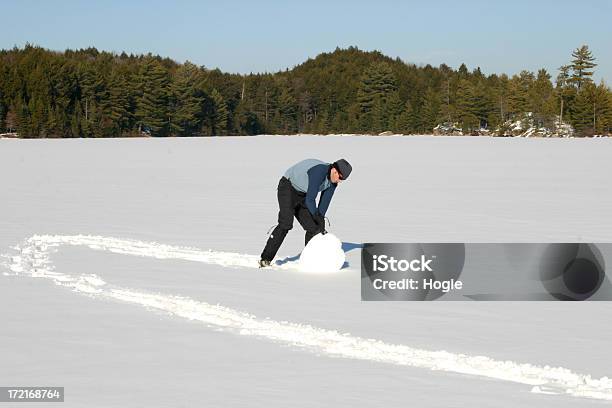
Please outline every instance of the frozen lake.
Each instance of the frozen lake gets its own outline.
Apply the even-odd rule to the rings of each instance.
[[[1,221],[0,254],[8,255],[0,266],[0,365],[0,386],[64,386],[67,406],[264,406],[463,406],[516,407],[603,406],[601,400],[532,393],[530,384],[346,356],[329,351],[329,343],[303,347],[304,339],[281,340],[274,331],[289,322],[314,328],[300,335],[322,335],[324,330],[350,333],[350,339],[374,339],[387,344],[535,365],[561,367],[594,378],[611,377],[612,306],[605,302],[568,303],[540,302],[360,302],[359,243],[369,242],[612,242],[610,181],[612,149],[611,139],[528,139],[472,137],[262,136],[172,139],[0,140]],[[290,269],[259,270],[239,264],[259,255],[277,215],[276,186],[286,167],[309,156],[330,162],[344,156],[354,165],[351,178],[337,189],[329,211],[332,232],[346,242],[348,267],[335,275],[309,275]],[[297,222],[279,252],[279,258],[295,257],[302,249],[303,233]],[[57,285],[61,279],[93,275],[105,282],[103,295],[89,294],[82,288],[98,290],[95,280]],[[106,237],[88,245],[56,242],[60,237],[81,235]],[[149,242],[165,244],[171,256],[161,260],[158,244],[146,249],[153,255],[135,256]],[[49,267],[62,276],[34,279],[30,272]],[[266,318],[281,325],[240,330],[246,324],[262,325]],[[207,258],[208,250],[238,254],[217,259]],[[214,304],[230,309],[203,317]],[[28,245],[25,240],[37,234],[50,236]],[[164,296],[162,308],[149,296]],[[23,264],[29,275],[10,269]],[[128,252],[129,241],[139,243]],[[234,314],[242,311],[258,319]],[[228,258],[236,264],[222,266]]]

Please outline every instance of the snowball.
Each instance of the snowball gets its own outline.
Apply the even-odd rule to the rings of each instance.
[[[324,235],[318,234],[311,239],[300,255],[299,266],[301,271],[311,273],[330,273],[339,272],[345,261],[345,254],[342,248],[342,243],[334,234],[328,233]]]

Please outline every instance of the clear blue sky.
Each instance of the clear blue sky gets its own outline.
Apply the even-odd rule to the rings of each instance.
[[[211,68],[217,67],[224,71],[240,73],[274,71],[292,67],[319,53],[353,45],[365,50],[379,50],[385,54],[418,64],[447,64],[456,69],[464,61],[470,70],[478,66],[486,73],[516,73],[523,69],[534,70],[544,67],[556,78],[558,66],[569,62],[572,50],[587,43],[597,58],[596,79],[612,84],[612,0],[557,1],[541,0],[523,1],[441,0],[401,1],[382,0],[324,1],[317,0],[287,1],[260,0],[256,1],[113,1],[0,1],[0,48],[21,47],[27,42],[55,50],[93,46],[101,50],[159,54],[181,62],[187,60]]]

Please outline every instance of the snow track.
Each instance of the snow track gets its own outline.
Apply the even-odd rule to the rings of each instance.
[[[429,351],[398,344],[389,344],[377,340],[361,338],[337,331],[318,328],[308,325],[264,319],[219,305],[215,305],[185,297],[151,293],[115,286],[92,274],[72,275],[56,272],[49,256],[63,245],[84,246],[92,249],[127,255],[150,257],[157,259],[178,259],[230,267],[257,267],[257,256],[229,252],[203,251],[198,249],[107,237],[78,235],[74,236],[35,235],[13,248],[17,252],[12,255],[2,255],[4,265],[14,274],[49,279],[58,285],[69,287],[77,292],[100,298],[112,299],[135,304],[184,318],[201,322],[214,329],[233,332],[242,335],[259,337],[305,349],[322,355],[355,359],[486,377],[530,385],[533,393],[560,394],[606,400],[612,400],[612,379],[605,377],[597,379],[559,367],[540,366],[509,361],[501,361],[482,356],[473,356],[442,351]],[[275,266],[284,269],[296,269],[293,262]]]

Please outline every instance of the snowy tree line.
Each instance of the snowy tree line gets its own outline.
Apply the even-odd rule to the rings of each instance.
[[[511,77],[504,74],[484,75],[479,68],[470,71],[463,63],[456,71],[444,64],[438,67],[418,66],[387,57],[378,52],[365,52],[353,47],[322,54],[292,69],[275,73],[241,75],[225,73],[186,62],[182,64],[154,55],[132,55],[101,52],[94,48],[55,52],[27,44],[23,49],[0,50],[0,131],[16,132],[23,137],[106,137],[147,135],[156,136],[189,136],[314,133],[377,133],[385,131],[408,134],[429,133],[440,123],[455,123],[467,134],[486,128],[502,134],[504,123],[529,112],[540,126],[549,126],[560,117],[574,127],[578,135],[610,134],[612,126],[612,92],[605,83],[595,84],[592,79],[596,61],[586,45],[576,49],[567,65],[561,67],[553,82],[551,74],[542,68],[536,73],[525,71]]]

